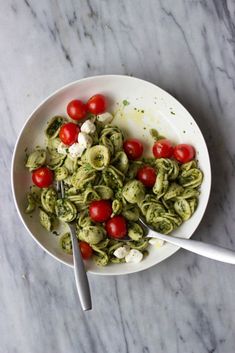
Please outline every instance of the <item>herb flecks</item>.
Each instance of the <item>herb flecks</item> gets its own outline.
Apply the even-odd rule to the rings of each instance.
[[[125,99],[125,100],[122,101],[122,102],[124,106],[127,106],[131,103],[129,101]]]
[[[93,167],[88,163],[84,165],[84,170],[89,171],[93,170]]]
[[[159,134],[159,132],[155,129],[150,129],[150,134],[155,141],[157,141],[165,138],[165,137]]]

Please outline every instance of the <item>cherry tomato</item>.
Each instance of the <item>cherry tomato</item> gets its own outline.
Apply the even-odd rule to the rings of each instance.
[[[83,119],[86,116],[87,110],[86,104],[85,104],[80,100],[72,100],[67,106],[67,112],[70,117],[71,118],[75,120],[79,120]]]
[[[53,171],[46,167],[40,167],[32,172],[32,180],[34,184],[40,188],[44,188],[48,187],[52,184],[54,177]]]
[[[105,228],[109,237],[117,239],[125,237],[127,233],[127,226],[126,221],[124,217],[120,215],[116,216],[112,217],[114,218],[109,219],[107,223],[106,224]]]
[[[62,126],[60,129],[59,136],[61,141],[66,145],[71,145],[76,142],[77,142],[78,135],[80,130],[78,125],[77,125],[73,123],[67,123],[63,125]]]
[[[162,139],[162,140],[157,141],[153,146],[152,150],[155,158],[168,158],[172,157],[173,151],[173,147],[170,141],[166,139]]]
[[[141,168],[140,168],[137,173],[137,179],[143,183],[145,187],[150,187],[150,188],[154,186],[156,179],[156,173],[155,169],[150,166],[145,166]]]
[[[100,94],[96,94],[89,99],[87,103],[87,107],[89,112],[96,115],[104,113],[106,110],[106,99],[104,95]]]
[[[92,256],[93,250],[90,245],[87,242],[81,241],[80,240],[79,245],[83,260],[87,260]]]
[[[129,139],[125,141],[124,140],[123,146],[124,150],[127,155],[129,159],[134,160],[138,159],[142,156],[143,152],[143,146],[141,142],[137,139]]]
[[[103,222],[107,221],[110,217],[112,213],[112,205],[110,201],[106,200],[98,200],[100,201],[95,201],[91,202],[89,209],[89,214],[91,219],[96,222]]]
[[[174,158],[181,163],[186,163],[192,160],[195,156],[195,150],[193,146],[186,144],[180,144],[176,146],[175,145],[173,156],[174,154]]]

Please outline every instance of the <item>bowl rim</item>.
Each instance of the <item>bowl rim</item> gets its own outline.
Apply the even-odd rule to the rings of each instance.
[[[99,75],[91,76],[80,79],[70,82],[66,84],[54,91],[36,106],[36,107],[29,115],[26,119],[20,131],[16,140],[12,156],[11,167],[11,188],[13,196],[14,203],[19,217],[24,226],[27,231],[38,245],[48,254],[56,260],[65,265],[73,268],[73,264],[71,264],[58,257],[52,253],[45,247],[40,242],[29,229],[21,214],[16,198],[15,192],[14,179],[14,167],[15,163],[16,153],[21,136],[26,126],[32,117],[40,108],[57,94],[71,86],[75,85],[81,82],[92,80],[99,78],[114,78],[131,79],[142,82],[151,86],[156,87],[167,94],[190,115],[203,139],[207,153],[208,157],[209,167],[207,178],[208,178],[208,186],[209,186],[207,198],[204,202],[204,209],[203,214],[201,218],[196,227],[189,237],[189,240],[196,231],[204,216],[207,208],[210,196],[211,190],[212,178],[210,157],[207,145],[204,137],[202,133],[200,128],[189,111],[170,93],[168,91],[149,81],[132,76],[127,75],[111,74],[105,75]],[[139,269],[134,268],[127,272],[113,273],[108,273],[96,272],[92,270],[88,269],[87,271],[89,274],[93,274],[101,276],[109,276],[126,275],[146,270],[158,264],[158,262]],[[174,251],[171,252],[171,254],[161,261],[159,263],[168,259],[170,257],[177,252],[181,248],[176,246]]]

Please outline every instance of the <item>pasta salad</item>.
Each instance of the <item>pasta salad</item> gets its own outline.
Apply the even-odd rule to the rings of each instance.
[[[56,233],[58,226],[61,222],[74,222],[82,255],[85,260],[93,258],[98,265],[104,266],[111,263],[140,262],[148,253],[148,247],[153,244],[158,246],[162,245],[161,241],[145,238],[144,231],[138,221],[141,217],[159,233],[169,234],[192,216],[198,206],[199,188],[203,179],[203,174],[197,164],[194,147],[185,143],[174,146],[171,141],[159,135],[156,130],[151,130],[149,135],[153,142],[152,152],[153,156],[149,158],[144,157],[144,148],[141,140],[128,138],[119,127],[112,125],[113,115],[106,110],[107,103],[106,98],[102,94],[97,94],[89,99],[86,104],[79,100],[72,100],[67,107],[67,112],[69,117],[55,116],[48,121],[45,131],[46,147],[38,147],[27,156],[25,165],[32,174],[32,180],[33,184],[27,194],[27,202],[26,213],[31,213],[37,209],[41,225],[50,233]],[[60,245],[66,253],[72,254],[72,245],[69,232],[60,235]],[[63,199],[57,196],[56,185],[58,181],[63,181],[66,195]],[[129,241],[123,241],[128,236]]]

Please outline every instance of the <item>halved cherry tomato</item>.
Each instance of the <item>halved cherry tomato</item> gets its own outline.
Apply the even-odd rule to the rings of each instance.
[[[143,152],[143,146],[141,142],[137,139],[129,139],[125,141],[124,140],[123,146],[124,150],[127,155],[129,159],[134,160],[138,159],[142,156]]]
[[[67,106],[67,112],[71,119],[72,118],[74,120],[80,120],[84,118],[85,118],[87,112],[87,108],[86,104],[85,104],[80,100],[72,100]]]
[[[126,236],[127,232],[127,225],[126,221],[124,217],[120,215],[116,216],[112,217],[114,218],[109,219],[107,223],[106,224],[105,228],[109,237],[117,239],[120,239]]]
[[[170,141],[166,139],[161,139],[154,143],[152,150],[155,158],[168,158],[172,157],[173,151],[173,147]]]
[[[89,99],[87,103],[87,107],[89,112],[96,115],[104,113],[106,110],[106,99],[104,95],[100,94],[96,94]]]
[[[54,178],[54,174],[53,171],[46,167],[40,167],[32,172],[32,180],[34,184],[40,188],[45,188],[49,187],[52,183]]]
[[[92,256],[93,250],[90,245],[87,242],[81,241],[80,240],[79,245],[82,257],[85,260],[87,260]]]
[[[79,126],[73,123],[66,123],[65,125],[64,123],[60,129],[59,136],[61,141],[66,145],[71,145],[76,142],[77,142],[78,135],[80,131]]]
[[[110,201],[106,200],[100,200],[91,202],[89,208],[89,214],[91,219],[96,222],[103,222],[107,221],[110,217],[112,213],[112,205]]]
[[[173,156],[174,154],[174,158],[181,163],[186,163],[192,160],[195,156],[195,151],[194,147],[188,144],[180,144],[176,146],[175,145]]]
[[[155,169],[150,166],[145,166],[141,168],[140,168],[137,173],[137,179],[143,183],[146,187],[150,187],[150,188],[154,186],[156,179],[156,173]]]

